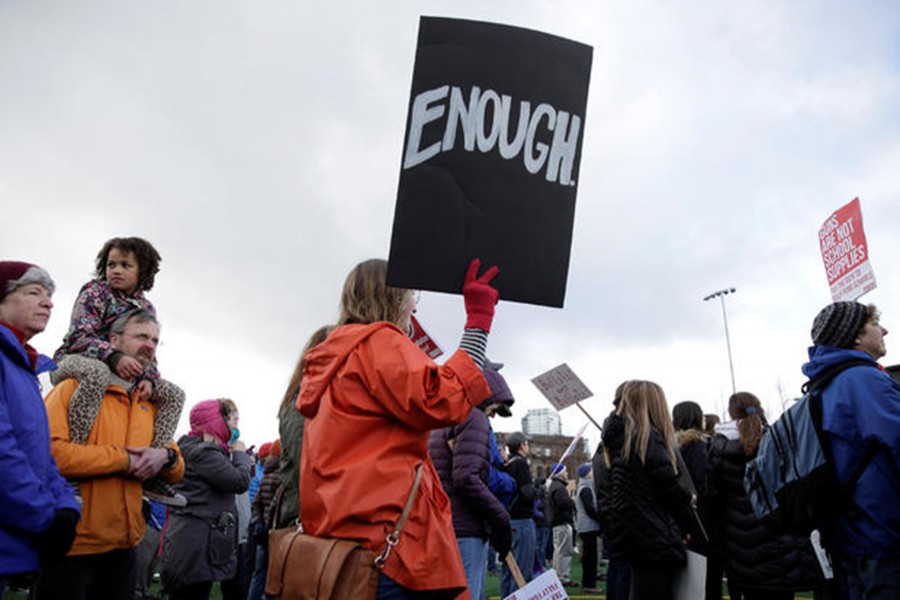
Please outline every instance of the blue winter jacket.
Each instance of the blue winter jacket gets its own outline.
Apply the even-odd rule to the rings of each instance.
[[[258,493],[264,474],[264,470],[263,465],[258,463],[255,469],[253,476],[250,481],[248,490],[251,503],[255,500],[256,494]]]
[[[46,356],[39,356],[37,370],[33,369],[23,346],[7,327],[0,325],[0,575],[37,572],[39,563],[35,541],[38,535],[49,527],[57,509],[70,508],[80,512],[73,490],[60,475],[50,451],[50,437],[47,417],[37,378],[38,374],[55,368],[55,364]]]
[[[491,447],[491,463],[488,483],[488,487],[506,508],[509,507],[517,489],[517,485],[514,479],[507,473],[503,470],[504,466],[504,460],[497,446],[493,431],[491,431],[490,441]]]
[[[823,429],[828,434],[829,447],[840,480],[846,481],[862,459],[868,443],[873,442],[882,447],[860,478],[853,493],[854,506],[835,523],[835,547],[852,555],[874,557],[900,557],[900,383],[879,368],[862,365],[847,369],[836,376],[823,392]],[[814,346],[809,349],[810,361],[803,365],[803,374],[812,379],[833,365],[852,359],[867,359],[876,367],[877,363],[865,352],[824,346]]]

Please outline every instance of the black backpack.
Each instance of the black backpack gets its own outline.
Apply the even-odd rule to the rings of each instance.
[[[744,486],[757,517],[768,522],[777,529],[787,532],[806,534],[832,521],[850,505],[853,491],[858,480],[878,451],[877,446],[869,445],[863,458],[846,482],[839,482],[829,453],[822,428],[822,392],[837,374],[849,368],[863,365],[875,367],[871,360],[855,359],[831,367],[816,379],[808,381],[803,387],[804,396],[786,411],[764,433],[755,458],[747,463],[744,480]]]

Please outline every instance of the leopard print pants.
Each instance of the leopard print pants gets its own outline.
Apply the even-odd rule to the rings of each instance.
[[[67,378],[76,378],[79,384],[69,403],[68,414],[69,438],[72,443],[85,444],[101,406],[105,392],[111,381],[111,372],[104,362],[79,355],[66,355],[57,363],[59,368],[50,373],[51,382],[55,385]],[[155,422],[151,447],[166,447],[173,438],[185,401],[185,393],[177,386],[163,378],[156,382],[151,400],[158,405]]]

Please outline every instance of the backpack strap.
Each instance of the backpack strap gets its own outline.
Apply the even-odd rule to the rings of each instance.
[[[816,377],[805,382],[801,389],[803,394],[819,391],[820,392],[826,388],[837,375],[847,369],[857,366],[865,366],[876,367],[875,363],[870,359],[854,358],[831,366]]]
[[[803,393],[812,395],[810,406],[816,428],[823,433],[822,426],[822,417],[823,413],[821,393],[839,373],[856,366],[878,367],[872,360],[860,358],[854,358],[847,361],[833,365],[820,374],[815,379],[811,379],[802,386]],[[867,442],[864,456],[854,469],[850,477],[844,484],[848,493],[852,493],[859,479],[868,467],[881,448],[874,442]]]
[[[862,474],[868,467],[871,462],[877,454],[880,449],[878,445],[873,442],[869,442],[866,447],[866,451],[861,461],[856,467],[847,481],[846,484],[848,490],[853,490]]]

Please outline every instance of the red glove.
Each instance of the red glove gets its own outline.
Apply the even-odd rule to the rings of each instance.
[[[499,299],[499,292],[489,283],[499,272],[499,268],[495,266],[491,267],[480,277],[476,278],[481,263],[480,259],[476,258],[470,263],[463,286],[463,293],[467,315],[466,328],[477,328],[489,333],[494,314],[495,306]]]

